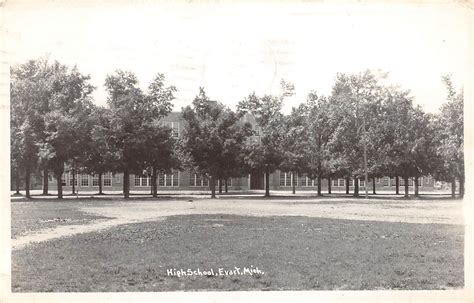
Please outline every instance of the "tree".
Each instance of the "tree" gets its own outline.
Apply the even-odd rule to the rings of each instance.
[[[83,128],[86,132],[88,139],[84,144],[84,153],[82,158],[79,163],[81,169],[88,174],[97,174],[99,183],[99,195],[103,195],[102,184],[102,178],[104,174],[109,171],[113,165],[115,159],[115,155],[110,142],[113,135],[111,132],[111,110],[106,108],[95,106],[91,114],[88,118]],[[77,167],[73,167],[73,177],[76,172]]]
[[[56,159],[56,152],[49,141],[59,139],[51,132],[54,121],[51,117],[57,117],[59,113],[68,115],[71,108],[78,108],[78,104],[92,92],[93,87],[87,83],[89,78],[81,75],[75,67],[71,71],[65,66],[56,61],[50,65],[47,59],[31,60],[24,64],[12,68],[11,73],[12,127],[15,131],[12,135],[21,140],[22,152],[21,160],[16,167],[25,171],[25,183],[27,195],[29,198],[29,182],[31,173],[40,163],[44,173],[44,186],[43,193],[47,194],[49,160]],[[73,151],[73,141],[63,142],[70,146]],[[52,165],[60,166],[53,163]]]
[[[325,176],[337,175],[342,173],[342,164],[335,161],[331,156],[329,149],[329,144],[332,137],[334,128],[336,121],[332,121],[332,110],[330,100],[324,96],[320,97],[313,91],[308,96],[306,106],[307,110],[306,127],[308,131],[307,146],[306,154],[307,160],[306,172],[310,178],[317,179],[317,190],[318,196],[322,196],[321,189],[321,179]]]
[[[163,126],[159,119],[153,121],[142,126],[142,133],[145,138],[147,152],[144,156],[145,166],[148,168],[151,175],[151,179],[152,193],[153,197],[157,197],[157,179],[159,172],[168,173],[173,169],[176,169],[180,167],[180,159],[176,152],[177,142],[172,135],[172,131],[168,126]]]
[[[113,74],[106,77],[105,87],[109,94],[107,102],[111,110],[111,131],[113,135],[111,142],[112,147],[116,156],[116,160],[115,171],[123,172],[124,176],[123,192],[125,198],[129,198],[130,182],[130,173],[141,173],[148,168],[145,166],[150,163],[150,159],[148,155],[147,145],[152,138],[147,134],[146,128],[153,124],[153,120],[158,120],[169,113],[173,107],[170,101],[174,98],[173,94],[176,90],[175,86],[164,87],[164,80],[165,78],[163,74],[158,74],[150,84],[148,94],[143,93],[139,87],[137,77],[131,72],[118,70]]]
[[[451,182],[452,186],[452,196],[455,197],[455,187],[456,177],[459,181],[459,194],[462,198],[464,194],[464,146],[464,130],[463,107],[464,100],[462,88],[458,93],[455,89],[449,76],[444,76],[442,79],[447,90],[447,102],[441,108],[441,112],[433,118],[433,129],[436,139],[437,144],[436,149],[436,153],[438,160],[438,164],[435,169],[435,177],[440,180]]]
[[[235,169],[229,168],[239,163],[239,157],[242,152],[249,130],[249,126],[239,123],[240,116],[219,102],[210,100],[202,87],[200,91],[193,101],[192,106],[185,107],[182,115],[185,122],[183,141],[183,146],[187,154],[191,166],[199,173],[208,177],[211,191],[211,198],[216,198],[215,191],[216,180],[225,179],[235,173]]]
[[[53,91],[49,105],[49,112],[44,116],[45,134],[45,140],[41,144],[39,153],[41,158],[47,161],[54,174],[57,181],[58,196],[59,200],[63,198],[62,185],[62,178],[65,168],[65,163],[82,157],[84,152],[84,142],[88,140],[87,135],[84,131],[84,124],[91,113],[93,107],[90,96],[94,88],[88,82],[91,77],[82,75],[75,67],[70,70],[66,66],[62,66],[54,76]]]
[[[419,106],[415,107],[409,91],[404,91],[393,87],[388,89],[383,106],[384,109],[383,118],[380,122],[379,136],[383,140],[377,145],[381,146],[382,151],[380,154],[384,156],[382,162],[386,174],[393,176],[402,176],[405,184],[405,197],[409,197],[409,177],[415,178],[415,195],[418,195],[417,185],[418,177],[430,173],[433,159],[432,147],[433,143],[431,139],[429,127],[429,116],[424,113]]]
[[[328,145],[333,159],[334,170],[346,172],[354,178],[354,196],[359,196],[359,178],[365,179],[366,165],[367,163],[367,171],[371,163],[377,163],[377,152],[373,149],[376,145],[371,143],[369,134],[378,128],[380,118],[381,86],[378,81],[378,76],[373,72],[368,70],[359,74],[348,76],[341,74],[337,75],[331,98],[331,104],[333,116],[331,120],[334,124],[333,128],[334,132]]]
[[[270,188],[269,175],[279,167],[283,160],[283,158],[280,152],[284,135],[284,118],[281,111],[284,98],[292,94],[294,87],[288,83],[282,80],[282,92],[280,96],[265,95],[259,98],[255,93],[251,94],[238,104],[238,110],[241,115],[248,113],[252,114],[256,121],[255,140],[251,140],[246,147],[246,152],[245,161],[248,167],[255,170],[265,172],[265,197],[270,197]]]
[[[20,174],[24,171],[26,196],[30,198],[30,178],[31,174],[36,168],[39,162],[37,154],[38,150],[37,143],[41,135],[43,128],[44,100],[48,98],[47,92],[49,88],[47,62],[46,60],[31,60],[23,64],[12,67],[10,71],[11,79],[10,85],[11,115],[10,123],[11,127],[11,132],[12,152],[11,157],[17,185],[19,188],[19,182]]]
[[[305,172],[307,165],[308,146],[307,142],[308,136],[306,121],[306,112],[307,110],[305,105],[302,105],[296,108],[293,108],[291,114],[285,117],[284,118],[284,122],[282,126],[283,132],[282,144],[281,148],[282,160],[280,167],[281,171],[291,172],[292,180],[292,191],[295,195],[296,179],[301,173]]]

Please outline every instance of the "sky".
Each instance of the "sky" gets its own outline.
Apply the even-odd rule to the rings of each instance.
[[[117,69],[130,70],[136,74],[142,88],[146,88],[156,73],[165,73],[167,84],[177,86],[175,111],[190,103],[201,87],[205,88],[207,95],[232,107],[254,90],[258,94],[278,94],[280,79],[294,83],[296,94],[285,102],[285,111],[305,100],[308,93],[313,90],[320,94],[329,95],[337,72],[351,74],[370,69],[388,72],[387,84],[398,85],[411,91],[415,103],[420,105],[428,112],[435,112],[446,99],[446,92],[441,80],[442,75],[450,74],[456,87],[461,88],[471,83],[472,24],[470,12],[465,6],[451,2],[427,2],[388,4],[377,2],[360,2],[332,4],[321,2],[275,2],[252,4],[247,2],[215,1],[200,2],[102,1],[7,1],[4,12],[4,25],[6,29],[7,55],[12,65],[45,56],[71,66],[76,65],[81,72],[91,76],[91,83],[97,87],[94,96],[95,103],[105,105],[107,96],[103,85],[106,75]]]

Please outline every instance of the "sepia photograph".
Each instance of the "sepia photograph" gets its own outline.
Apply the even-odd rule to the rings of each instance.
[[[473,3],[468,1],[334,1],[277,1],[263,2],[235,1],[9,0],[1,2],[2,166],[2,223],[1,302],[46,301],[144,301],[153,298],[213,302],[224,300],[308,300],[322,296],[321,300],[447,301],[470,302],[474,299],[469,275],[472,234],[470,159],[472,152],[472,104]]]

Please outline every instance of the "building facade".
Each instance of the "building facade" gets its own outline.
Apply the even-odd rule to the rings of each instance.
[[[157,179],[158,191],[177,191],[181,190],[194,191],[209,191],[209,180],[205,177],[189,171],[175,171],[167,174],[161,173]],[[288,172],[276,171],[270,175],[270,190],[292,191],[294,181],[297,191],[317,191],[317,181],[309,178],[305,175],[295,176]],[[62,177],[63,190],[67,192],[72,190],[73,181],[77,192],[97,192],[99,187],[99,179],[98,175],[78,174],[73,178],[71,172],[66,172]],[[230,192],[237,191],[264,190],[265,186],[264,173],[256,171],[244,177],[227,179],[227,187]],[[123,187],[123,175],[109,172],[102,176],[102,187],[104,192],[111,191],[121,191]],[[130,177],[130,191],[135,192],[151,192],[151,177],[144,175],[132,175]],[[163,124],[171,128],[173,136],[178,137],[182,136],[184,123],[179,112],[173,112],[163,119]],[[421,177],[418,181],[420,191],[434,191],[447,189],[447,185],[430,177]],[[346,192],[346,179],[339,178],[330,180],[326,179],[321,180],[323,191],[328,191],[330,181],[331,192]],[[375,190],[395,192],[395,178],[383,177],[375,180]],[[48,181],[50,190],[55,190],[57,186],[56,181],[51,174]],[[250,115],[245,115],[242,122],[248,122],[255,126],[255,119]],[[361,193],[365,190],[365,180],[358,180]],[[349,190],[353,191],[355,182],[352,178],[349,182]],[[40,190],[42,182],[35,182],[32,187]],[[401,192],[404,187],[404,180],[400,177],[399,185]],[[368,190],[372,191],[374,185],[373,181],[369,179]],[[411,177],[408,184],[410,189],[414,188],[414,181]],[[250,140],[259,140],[257,128],[257,135]]]

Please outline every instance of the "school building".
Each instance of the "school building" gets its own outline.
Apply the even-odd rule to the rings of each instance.
[[[157,179],[158,191],[177,191],[181,190],[192,191],[209,191],[209,180],[205,177],[189,171],[173,171],[167,174],[160,173]],[[297,191],[317,191],[317,181],[309,178],[305,175],[296,176],[292,179],[292,173],[277,171],[270,175],[270,190],[292,191],[294,181]],[[98,175],[77,174],[73,181],[72,173],[67,171],[62,177],[63,191],[67,192],[72,190],[73,182],[77,191],[82,192],[98,192],[99,180]],[[244,177],[227,179],[228,192],[256,190],[263,190],[265,186],[264,172],[255,171]],[[130,192],[151,192],[151,176],[131,174],[130,179]],[[123,175],[110,173],[102,175],[102,183],[103,191],[121,191],[123,187]],[[173,136],[178,137],[182,135],[184,122],[180,112],[173,112],[163,119],[163,124],[171,128]],[[447,184],[437,181],[430,177],[420,177],[418,181],[420,191],[428,191],[447,190]],[[376,179],[375,185],[376,191],[395,191],[395,178],[384,177]],[[346,188],[345,179],[331,179],[331,192],[345,192]],[[49,179],[49,188],[54,191],[57,186],[55,179],[50,174]],[[243,121],[255,125],[255,119],[250,115],[244,115]],[[41,189],[42,181],[38,178],[32,185],[32,189]],[[323,192],[328,190],[328,179],[321,180]],[[359,180],[359,189],[363,193],[365,185],[364,180]],[[399,177],[399,189],[403,192],[404,180]],[[354,187],[354,180],[350,178],[349,183],[350,192]],[[414,186],[414,179],[409,179],[410,192]],[[368,190],[372,192],[373,182],[369,179]],[[251,140],[258,140],[258,128],[257,133]]]

